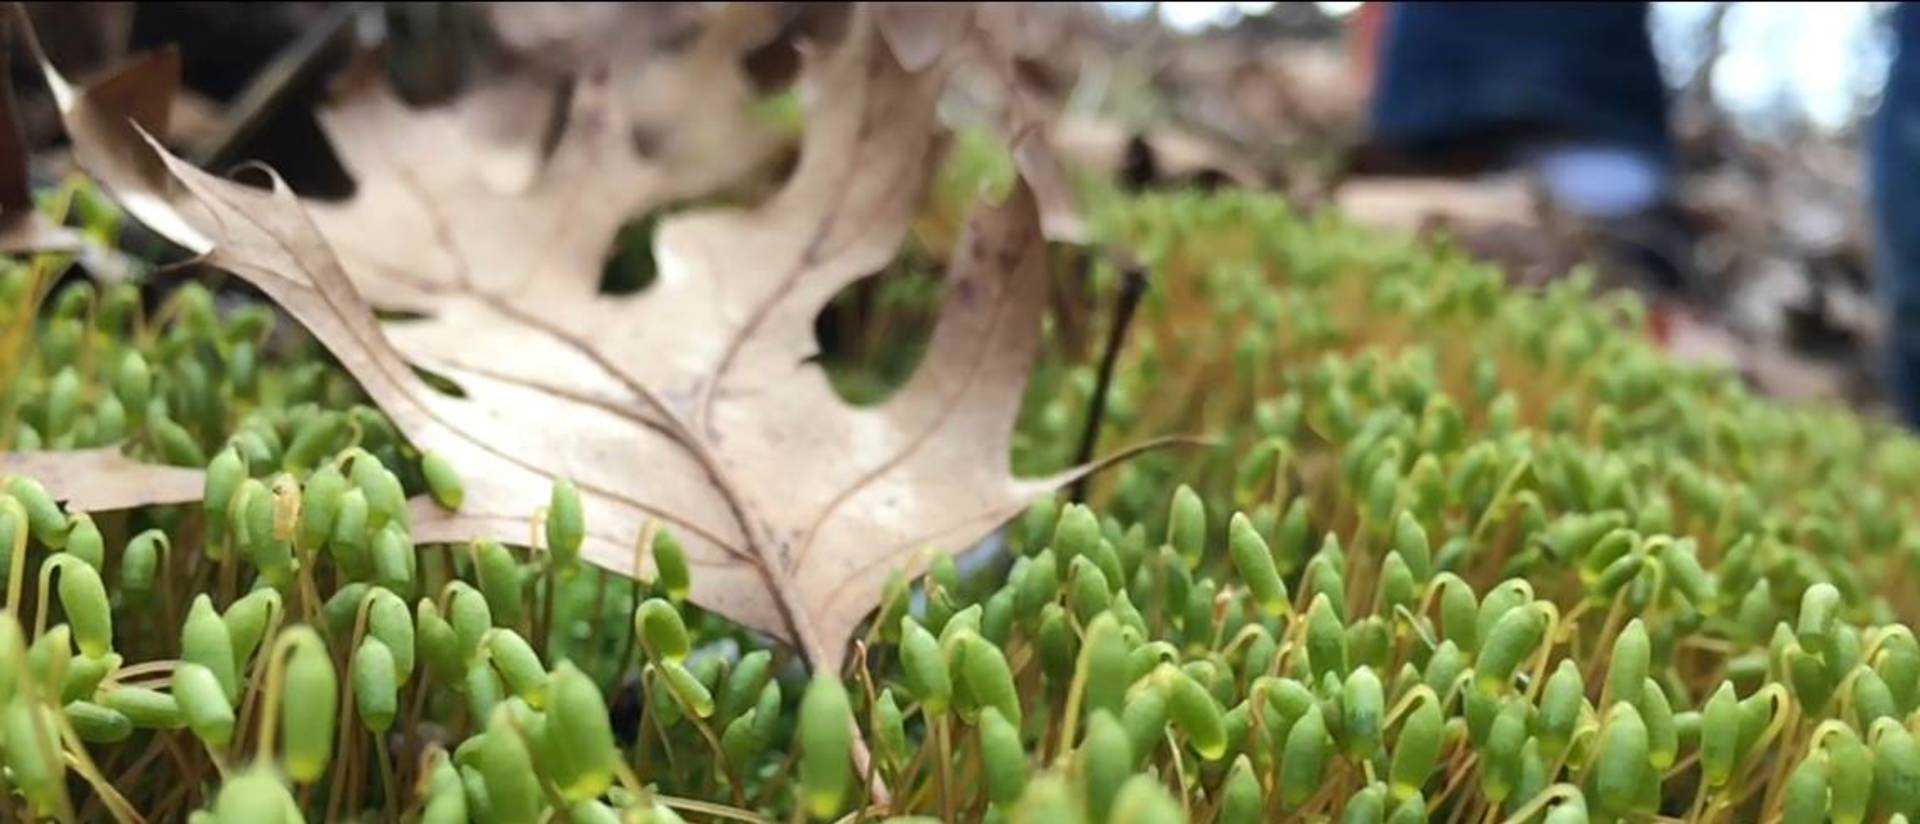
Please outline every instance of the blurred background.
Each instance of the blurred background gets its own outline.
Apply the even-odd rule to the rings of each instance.
[[[1797,398],[1837,398],[1872,407],[1885,399],[1876,359],[1888,326],[1876,290],[1862,146],[1893,54],[1892,3],[1651,3],[1645,22],[1668,104],[1675,181],[1669,212],[1652,241],[1658,266],[1685,270],[1691,292],[1659,315],[1668,347],[1683,357],[1733,366],[1766,391]],[[1368,126],[1389,4],[1329,3],[1060,3],[1034,7],[1022,31],[1022,82],[1049,107],[1055,145],[1069,164],[1140,187],[1233,185],[1280,190],[1306,206],[1338,206],[1362,221],[1417,231],[1444,232],[1472,252],[1505,262],[1516,281],[1536,283],[1562,276],[1582,260],[1607,260],[1618,235],[1569,216],[1543,193],[1538,168],[1411,166],[1382,149]],[[218,165],[260,159],[282,171],[304,195],[339,198],[353,187],[320,136],[310,111],[325,96],[327,78],[359,49],[377,44],[405,93],[418,106],[447,98],[492,60],[532,59],[566,35],[567,3],[550,15],[518,13],[508,31],[486,6],[445,4],[297,3],[27,4],[54,62],[78,77],[170,43],[182,51],[184,91],[171,116],[167,139],[193,159]],[[30,145],[42,148],[35,171],[44,177],[61,173],[57,121],[25,51],[14,43],[11,68]],[[754,78],[774,88],[790,75],[795,56],[772,41],[752,56]],[[671,48],[692,4],[665,4],[623,12],[653,16],[658,48]],[[1647,273],[1625,271],[1615,280],[1632,286]]]

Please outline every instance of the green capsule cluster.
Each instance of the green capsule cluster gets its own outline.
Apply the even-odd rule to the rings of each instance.
[[[1118,465],[1072,503],[1046,496],[1012,519],[992,564],[958,563],[954,547],[932,547],[922,578],[896,574],[839,672],[810,672],[797,653],[690,604],[696,559],[670,527],[637,533],[646,583],[596,569],[604,535],[587,531],[603,496],[556,478],[541,507],[494,538],[453,545],[416,541],[416,527],[468,500],[451,457],[411,444],[317,351],[282,343],[271,312],[193,284],[156,297],[133,285],[55,284],[58,259],[0,265],[0,451],[118,447],[136,459],[205,469],[200,502],[125,512],[77,512],[32,477],[0,477],[0,544],[8,598],[0,624],[0,804],[9,819],[272,821],[396,818],[440,822],[815,820],[1122,822],[1726,821],[1891,822],[1920,818],[1920,649],[1915,633],[1920,441],[1846,412],[1771,404],[1726,375],[1676,364],[1645,339],[1643,309],[1576,279],[1528,293],[1445,246],[1385,240],[1328,216],[1300,216],[1276,198],[1240,193],[1094,196],[1095,241],[1143,264],[1152,280],[1094,429],[1104,444],[1205,432],[1213,447],[1154,451]],[[1013,464],[1037,475],[1075,460],[1098,373],[1064,317],[1052,326],[1016,430]],[[1097,298],[1120,289],[1121,274],[1096,262],[1084,286]]]

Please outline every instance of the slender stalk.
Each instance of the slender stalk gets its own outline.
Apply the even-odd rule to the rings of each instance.
[[[1089,403],[1073,464],[1077,467],[1090,461],[1097,444],[1100,426],[1105,417],[1113,374],[1127,333],[1138,306],[1148,287],[1148,281],[1144,269],[1130,267],[1122,273],[1121,288],[1116,296],[1115,314],[1103,351],[1092,396]],[[1084,502],[1090,475],[1083,475],[1070,486],[1069,498]]]
[[[751,824],[773,824],[773,820],[746,809],[710,802],[655,793],[651,796],[658,803],[676,810],[701,814],[722,819],[744,822]]]
[[[257,703],[262,690],[256,688],[247,690],[236,718],[236,730],[246,730],[252,711]],[[256,654],[251,662],[250,669],[251,675],[248,680],[249,686],[262,684],[261,675],[262,669],[268,666],[268,659],[272,656],[270,651],[264,654]],[[275,608],[269,612],[267,626],[263,638],[277,638],[284,613],[284,608]],[[237,737],[234,746],[236,753],[241,745]]]
[[[8,612],[17,621],[19,615],[27,552],[28,520],[24,506],[11,495],[2,495],[0,499],[0,508],[14,526],[10,548],[7,605]]]
[[[952,758],[950,717],[944,713],[934,719],[937,742],[938,774],[938,784],[941,807],[945,821],[956,821],[956,803],[952,781]]]

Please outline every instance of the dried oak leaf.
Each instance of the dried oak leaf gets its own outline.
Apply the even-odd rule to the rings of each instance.
[[[199,232],[176,239],[261,288],[322,340],[414,444],[446,456],[463,474],[469,491],[458,513],[416,502],[414,529],[418,541],[524,540],[554,478],[572,478],[586,498],[589,559],[615,571],[636,568],[635,542],[654,518],[676,530],[697,566],[692,600],[735,620],[794,642],[816,666],[839,668],[848,636],[875,605],[889,571],[923,562],[920,549],[965,547],[1089,467],[1035,480],[1012,476],[1008,456],[1014,422],[1038,343],[1046,280],[1045,248],[1033,195],[1022,183],[1003,203],[979,208],[951,258],[940,315],[925,358],[907,385],[882,405],[855,409],[838,399],[816,362],[812,320],[837,291],[890,262],[917,212],[943,145],[934,112],[945,66],[905,70],[860,11],[837,46],[809,54],[807,127],[798,166],[779,194],[755,208],[688,213],[663,222],[655,238],[657,282],[638,295],[599,294],[600,260],[618,226],[675,192],[679,171],[636,155],[624,140],[567,137],[525,192],[499,195],[470,184],[468,160],[438,141],[453,139],[431,119],[335,109],[325,122],[364,184],[357,198],[331,209],[304,205],[276,179],[268,192],[223,180],[161,154],[196,211],[175,211]],[[425,319],[381,323],[361,292],[403,302]],[[416,365],[455,381],[465,396],[443,395],[415,374]]]

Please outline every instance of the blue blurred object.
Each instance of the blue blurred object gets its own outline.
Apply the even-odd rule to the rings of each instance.
[[[1886,364],[1889,393],[1904,420],[1911,426],[1920,427],[1920,179],[1915,179],[1920,171],[1920,10],[1902,3],[1894,12],[1895,53],[1868,145],[1867,179],[1875,225],[1878,281],[1888,314]]]
[[[1461,149],[1481,150],[1488,139],[1508,140],[1507,151],[1522,151],[1528,143],[1563,141],[1633,147],[1665,164],[1672,161],[1665,93],[1648,31],[1647,3],[1516,3],[1438,2],[1393,4],[1388,12],[1381,44],[1380,72],[1372,99],[1371,124],[1375,140],[1405,155],[1442,154]]]
[[[1443,166],[1460,153],[1494,153],[1501,164],[1527,163],[1542,171],[1566,165],[1555,152],[1594,150],[1645,157],[1671,175],[1674,155],[1668,128],[1667,97],[1651,47],[1646,3],[1444,3],[1393,3],[1386,20],[1371,113],[1373,142],[1416,165],[1428,158]],[[1887,392],[1906,424],[1920,429],[1920,8],[1902,3],[1893,10],[1895,53],[1867,147],[1866,174],[1875,224],[1877,277],[1888,318],[1885,363]],[[1575,192],[1594,177],[1588,173],[1564,188]],[[1618,193],[1602,190],[1597,197],[1603,201]],[[1602,167],[1589,159],[1578,165]]]

